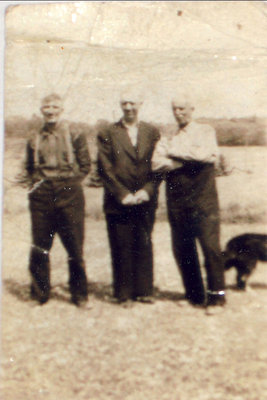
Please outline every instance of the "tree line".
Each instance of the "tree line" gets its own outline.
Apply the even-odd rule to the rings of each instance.
[[[251,116],[253,117],[225,119],[227,118],[199,118],[198,122],[203,123],[207,123],[215,128],[219,146],[262,146],[267,144],[267,119]],[[14,116],[10,117],[5,120],[5,134],[6,138],[13,137],[22,138],[27,136],[28,132],[34,129],[38,129],[42,123],[42,119],[34,114],[29,120],[21,116]],[[95,138],[98,131],[108,125],[109,121],[102,119],[93,124],[81,122],[72,122],[77,128],[85,133],[92,148],[93,151],[95,147]],[[170,136],[176,131],[176,123],[171,124],[155,123],[154,124],[160,131],[163,136]]]

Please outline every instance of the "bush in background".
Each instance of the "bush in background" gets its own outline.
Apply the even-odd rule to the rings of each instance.
[[[217,139],[220,146],[261,146],[267,144],[267,139],[266,130],[267,124],[266,120],[262,118],[252,117],[246,118],[218,119],[209,119],[203,118],[198,121],[200,122],[207,123],[213,126],[216,131]]]
[[[199,123],[207,123],[213,126],[216,131],[218,142],[220,146],[262,146],[267,144],[267,120],[263,118],[253,117],[228,119],[222,118],[220,119],[204,118],[197,119]],[[35,128],[37,129],[41,126],[42,122],[41,118],[34,114],[31,119],[26,119],[20,116],[13,116],[6,119],[5,124],[5,132],[6,138],[11,137],[26,137],[29,131]],[[96,123],[91,125],[86,123],[78,122],[72,122],[77,128],[82,130],[87,136],[93,158],[95,160],[96,148],[96,143],[95,139],[98,131],[109,125],[109,122],[105,120],[98,120]],[[171,137],[177,129],[176,124],[154,124],[160,131],[162,136]]]

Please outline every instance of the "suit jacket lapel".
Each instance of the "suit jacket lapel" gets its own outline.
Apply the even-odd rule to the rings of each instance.
[[[136,151],[133,145],[132,144],[127,131],[126,129],[121,122],[120,120],[116,127],[116,133],[117,138],[121,144],[124,148],[126,152],[134,158],[136,158]]]
[[[149,136],[148,132],[145,125],[141,122],[139,124],[138,134],[137,145],[138,153],[138,157],[140,158],[144,157],[145,154],[147,150],[148,145],[150,145],[150,141],[148,140]]]

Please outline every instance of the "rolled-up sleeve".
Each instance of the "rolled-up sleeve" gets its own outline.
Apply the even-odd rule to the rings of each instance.
[[[183,132],[174,137],[172,143],[171,147],[168,152],[169,157],[179,159],[192,161],[192,160],[201,162],[210,163],[216,163],[219,156],[219,150],[216,137],[216,132],[211,126],[207,125],[195,124],[193,129],[187,132]]]

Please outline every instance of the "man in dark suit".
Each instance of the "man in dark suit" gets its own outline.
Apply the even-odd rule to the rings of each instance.
[[[153,177],[151,169],[151,160],[154,148],[160,136],[157,129],[146,123],[138,120],[138,111],[141,105],[139,98],[134,93],[125,93],[121,98],[121,106],[123,113],[123,118],[118,122],[109,126],[98,134],[98,169],[104,185],[104,210],[106,217],[112,262],[114,295],[118,302],[124,303],[133,300],[144,302],[152,302],[153,286],[153,262],[151,237],[157,203],[157,183],[153,181]]]

